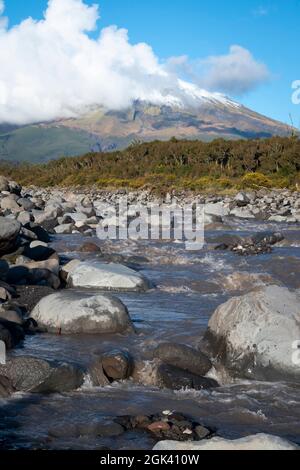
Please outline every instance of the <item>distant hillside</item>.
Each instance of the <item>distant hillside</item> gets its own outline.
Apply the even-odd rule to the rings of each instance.
[[[231,139],[267,138],[273,136],[286,136],[291,134],[292,130],[286,125],[258,114],[218,94],[205,93],[197,96],[197,106],[187,107],[168,105],[159,106],[137,101],[130,109],[119,111],[112,111],[97,107],[76,118],[56,121],[51,123],[26,126],[16,129],[5,126],[0,126],[0,160],[15,161],[44,162],[64,156],[76,156],[91,151],[109,151],[126,148],[132,141],[139,141],[148,142],[156,140],[167,141],[173,136],[179,139],[200,140],[208,142],[218,138]]]
[[[83,130],[77,130],[59,126],[53,126],[36,125],[32,126],[26,126],[11,130],[5,129],[0,127],[0,160],[5,160],[9,162],[23,162],[40,163],[45,162],[65,156],[72,156],[99,150],[98,141],[97,137]]]

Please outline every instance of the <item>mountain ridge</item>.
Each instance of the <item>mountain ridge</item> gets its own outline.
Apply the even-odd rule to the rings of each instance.
[[[40,123],[18,127],[0,124],[0,159],[12,162],[26,161],[36,163],[46,162],[64,156],[75,156],[92,151],[108,151],[126,148],[133,141],[147,141],[160,140],[165,141],[171,138],[210,141],[218,138],[233,139],[267,138],[273,136],[286,136],[292,133],[291,127],[255,112],[218,93],[211,93],[196,89],[197,97],[191,94],[193,105],[174,101],[158,104],[154,104],[144,101],[135,101],[130,108],[119,110],[111,110],[96,106],[73,118],[65,118],[46,123]]]

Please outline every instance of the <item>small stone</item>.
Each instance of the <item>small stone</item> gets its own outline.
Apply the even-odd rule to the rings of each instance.
[[[170,430],[170,426],[168,423],[161,421],[159,422],[155,422],[151,424],[147,427],[148,430],[155,433],[155,432],[164,431],[168,431]]]

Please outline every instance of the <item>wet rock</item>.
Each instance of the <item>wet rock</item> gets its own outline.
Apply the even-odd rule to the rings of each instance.
[[[28,356],[21,356],[10,359],[5,365],[0,365],[0,374],[9,378],[14,388],[18,391],[23,391],[35,393],[61,393],[75,390],[83,384],[83,373],[80,369],[68,364],[60,364],[54,363]]]
[[[61,364],[53,366],[51,372],[47,378],[42,383],[38,385],[31,391],[35,393],[62,393],[71,391],[76,390],[83,385],[84,379],[84,375],[83,371],[79,368],[75,366],[68,364]]]
[[[257,290],[240,297],[233,298],[218,308],[211,318],[205,338],[215,359],[220,362],[235,375],[252,379],[263,380],[281,380],[300,381],[300,370],[297,361],[293,361],[293,357],[298,354],[297,349],[300,336],[300,297],[298,291],[291,291],[285,288],[277,286],[269,286]]]
[[[201,440],[206,439],[211,435],[211,431],[207,428],[203,426],[199,425],[197,425],[194,430],[195,434],[196,434],[198,439]]]
[[[53,258],[54,259],[49,259],[45,261],[33,261],[25,257],[20,257],[16,260],[16,264],[20,266],[24,266],[28,268],[30,270],[38,269],[51,271],[53,273],[57,276],[59,275],[60,268],[58,260]]]
[[[106,386],[110,384],[110,381],[106,375],[105,375],[102,364],[102,357],[98,357],[100,358],[95,359],[89,368],[88,371],[90,378],[94,387],[102,387]]]
[[[123,426],[127,430],[138,430],[145,431],[149,433],[158,440],[163,439],[172,439],[178,441],[197,441],[211,436],[215,432],[207,428],[190,418],[178,413],[167,410],[164,412],[148,416],[143,415],[137,416],[126,416],[118,417],[115,421]]]
[[[167,422],[163,422],[161,421],[159,422],[155,422],[149,425],[148,425],[147,429],[150,431],[155,433],[159,431],[168,431],[172,428],[170,426]]]
[[[218,383],[212,379],[199,376],[170,365],[163,364],[158,367],[158,379],[161,386],[173,390],[180,390],[184,388],[200,390],[214,388],[218,387]]]
[[[285,237],[282,233],[278,232],[272,233],[274,232],[259,232],[250,237],[250,241],[255,245],[263,243],[270,245],[274,245],[284,240]]]
[[[203,353],[185,345],[173,343],[163,343],[156,348],[153,355],[161,360],[166,364],[182,369],[196,375],[200,376],[204,376],[208,373],[212,366],[212,364],[208,357],[203,354]]]
[[[79,248],[79,252],[84,253],[101,253],[101,250],[99,246],[91,242],[86,242]]]
[[[260,232],[262,233],[257,233],[250,237],[243,238],[236,236],[226,235],[222,238],[223,237],[216,238],[220,243],[215,246],[215,250],[225,250],[229,249],[235,253],[242,256],[246,256],[263,254],[272,252],[272,246],[278,243],[284,239],[284,236],[280,233],[264,232]]]
[[[11,268],[7,276],[7,281],[12,284],[17,285],[23,285],[27,284],[32,285],[41,285],[48,286],[56,290],[60,287],[60,279],[54,273],[47,269],[43,269],[37,268],[30,269],[26,266],[16,266]]]
[[[8,329],[3,325],[1,323],[1,319],[0,322],[0,341],[4,342],[7,349],[9,349],[13,348],[15,344],[13,342],[12,336]]]
[[[16,243],[21,227],[20,223],[14,220],[5,218],[0,216],[0,256],[9,252],[15,247]]]
[[[3,260],[0,259],[0,280],[5,281],[7,274],[9,270],[9,263],[8,265],[7,261]]]
[[[208,440],[204,440],[198,443],[188,442],[190,443],[184,442],[184,443],[172,441],[166,441],[160,442],[154,447],[153,451],[191,451],[191,452],[207,450],[214,451],[221,450],[299,450],[298,446],[284,439],[278,437],[265,434],[257,434],[255,435],[236,440],[229,440],[218,437],[213,438]]]
[[[133,329],[132,324],[127,309],[121,301],[115,297],[100,295],[89,295],[71,291],[63,291],[46,297],[39,302],[32,312],[32,318],[35,319],[40,326],[47,329],[50,333],[73,334],[88,333],[86,334],[109,333],[124,333]]]
[[[21,326],[13,322],[9,321],[5,319],[0,319],[0,340],[4,342],[6,346],[7,349],[11,349],[18,345],[24,338],[25,337],[24,330]]]
[[[25,247],[23,254],[25,256],[30,259],[34,261],[45,261],[49,259],[50,257],[56,253],[53,249],[41,244],[35,245],[30,244],[30,246]]]
[[[26,228],[30,230],[34,233],[35,233],[39,240],[45,243],[49,243],[50,241],[50,237],[47,231],[42,227],[40,225],[33,222],[29,222],[31,223],[25,225],[25,229]]]
[[[73,287],[94,288],[109,290],[140,291],[144,291],[150,288],[149,283],[146,278],[139,273],[125,266],[117,264],[106,264],[98,262],[84,262],[75,265],[69,272],[68,277],[68,284]]]
[[[103,354],[102,359],[102,366],[105,373],[108,378],[112,380],[124,380],[128,379],[131,375],[133,370],[133,361],[132,357],[128,353],[124,351],[120,351],[116,350],[108,353]]]
[[[7,398],[15,392],[14,388],[12,384],[8,378],[4,376],[0,376],[0,398]]]

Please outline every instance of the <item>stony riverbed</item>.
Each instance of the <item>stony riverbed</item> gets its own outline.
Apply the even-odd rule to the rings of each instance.
[[[202,339],[216,309],[234,297],[247,296],[247,302],[256,305],[256,292],[263,292],[265,331],[270,317],[268,296],[288,299],[281,309],[291,308],[290,322],[299,319],[300,258],[299,195],[285,192],[258,194],[241,194],[229,200],[211,199],[208,203],[204,249],[187,252],[184,242],[171,240],[159,241],[126,240],[122,241],[99,241],[94,230],[101,220],[96,198],[114,200],[116,195],[81,194],[33,189],[23,190],[13,183],[2,180],[0,232],[0,287],[3,296],[0,315],[1,337],[9,343],[8,363],[19,360],[19,365],[0,371],[0,376],[10,380],[1,383],[0,444],[3,449],[150,449],[161,439],[196,440],[217,436],[234,439],[258,433],[272,434],[300,444],[299,366],[293,367],[283,360],[273,367],[272,350],[268,351],[272,374],[263,367],[249,369],[249,360],[243,370],[221,359]],[[92,305],[80,305],[78,316],[74,319],[78,299],[93,298],[93,314],[97,313],[97,320],[79,316]],[[278,347],[285,340],[286,329],[277,318]],[[18,219],[20,225],[8,229],[6,222]],[[146,201],[150,197],[142,194],[129,197]],[[93,286],[85,272],[93,269]],[[70,310],[73,316],[72,323],[66,321]],[[107,301],[115,296],[113,307]],[[50,294],[46,307],[41,304]],[[264,289],[272,286],[271,294]],[[161,350],[166,343],[170,349]]]

